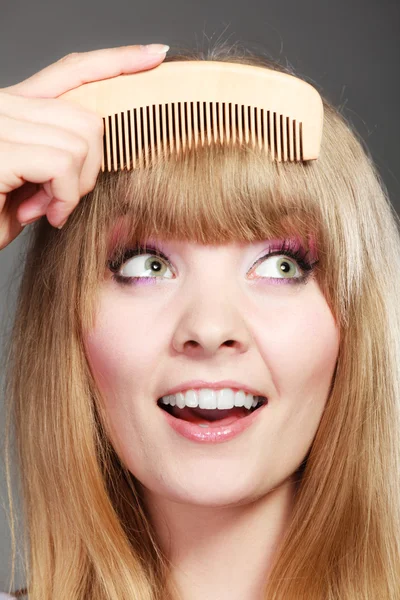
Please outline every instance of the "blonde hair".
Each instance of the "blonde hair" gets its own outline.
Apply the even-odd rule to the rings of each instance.
[[[246,143],[236,147],[216,145],[155,161],[145,169],[118,173],[100,173],[95,189],[82,199],[62,231],[50,226],[45,216],[33,226],[6,359],[7,444],[12,419],[22,488],[23,511],[29,543],[23,547],[31,600],[165,600],[178,598],[170,588],[168,559],[162,552],[143,502],[141,485],[121,461],[107,438],[102,401],[84,355],[83,336],[94,325],[96,297],[111,252],[115,257],[127,243],[153,235],[214,244],[232,241],[253,241],[295,233],[305,240],[316,239],[319,263],[316,269],[317,280],[340,329],[340,349],[329,396],[316,436],[297,474],[298,484],[292,517],[266,581],[264,600],[378,600],[398,600],[400,545],[400,413],[399,409],[400,343],[400,242],[398,219],[367,150],[339,111],[324,98],[324,128],[320,158],[308,163],[276,163]],[[276,62],[236,46],[227,48],[223,43],[204,53],[188,51],[168,56],[165,61],[191,59],[220,60],[261,66],[295,74]],[[125,214],[128,224],[111,248],[109,230]],[[15,559],[13,508],[7,450],[7,481],[12,522],[13,574]]]

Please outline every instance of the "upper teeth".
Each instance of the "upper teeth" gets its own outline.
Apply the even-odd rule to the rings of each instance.
[[[237,391],[227,388],[219,390],[207,389],[189,390],[183,393],[182,392],[172,395],[163,396],[160,401],[164,404],[169,404],[173,406],[177,405],[179,408],[190,407],[197,407],[207,409],[229,409],[235,406],[240,407],[244,406],[248,409],[255,408],[262,397],[248,394],[241,390]]]

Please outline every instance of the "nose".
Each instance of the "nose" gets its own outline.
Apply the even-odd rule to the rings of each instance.
[[[208,289],[201,293],[197,287],[185,304],[184,309],[175,329],[172,343],[175,351],[197,358],[209,358],[218,352],[222,352],[230,354],[246,352],[250,346],[252,337],[246,322],[246,314],[232,298],[232,293]]]

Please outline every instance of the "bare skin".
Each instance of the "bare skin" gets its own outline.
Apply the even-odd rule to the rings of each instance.
[[[288,259],[292,272],[286,280],[278,268],[278,256],[265,257],[269,240],[248,244],[201,245],[180,240],[169,241],[154,239],[151,243],[166,254],[168,261],[156,259],[163,267],[155,274],[144,268],[146,256],[136,256],[125,261],[119,270],[119,275],[139,277],[134,283],[118,283],[108,272],[100,291],[96,323],[85,339],[86,352],[102,396],[109,421],[109,436],[119,455],[143,487],[145,500],[163,548],[173,564],[172,575],[184,600],[261,600],[262,588],[292,512],[296,473],[311,447],[327,400],[339,350],[339,330],[316,278],[303,285],[294,279],[300,276],[296,261]],[[236,438],[215,445],[198,443],[180,436],[169,425],[156,400],[185,381],[197,379],[212,383],[221,380],[235,380],[261,392],[270,401],[256,423]]]
[[[102,117],[71,102],[59,100],[58,96],[85,83],[142,71],[158,66],[165,59],[165,53],[152,53],[140,46],[124,46],[81,53],[69,54],[18,84],[0,89],[0,251],[12,242],[22,231],[24,223],[32,222],[45,214],[51,226],[58,227],[63,224],[76,207],[82,197],[94,188],[101,168],[103,125]]]

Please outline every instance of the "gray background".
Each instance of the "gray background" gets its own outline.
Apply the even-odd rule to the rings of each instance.
[[[370,150],[397,211],[400,199],[399,166],[399,117],[400,93],[398,77],[399,69],[400,5],[397,0],[253,0],[242,2],[227,0],[203,0],[199,2],[184,0],[114,0],[110,2],[102,0],[0,0],[0,88],[17,83],[69,53],[123,45],[156,42],[178,45],[207,49],[208,45],[219,38],[233,42],[239,41],[254,50],[259,50],[284,64],[288,63],[311,82],[315,82],[324,95],[343,112]],[[12,318],[16,288],[18,284],[24,238],[23,233],[0,253],[0,352]],[[3,463],[0,458],[0,590],[7,590],[10,567],[10,539],[6,515],[7,501]],[[4,435],[4,414],[0,403],[0,436]],[[24,584],[23,572],[19,572],[16,581],[17,585]]]

